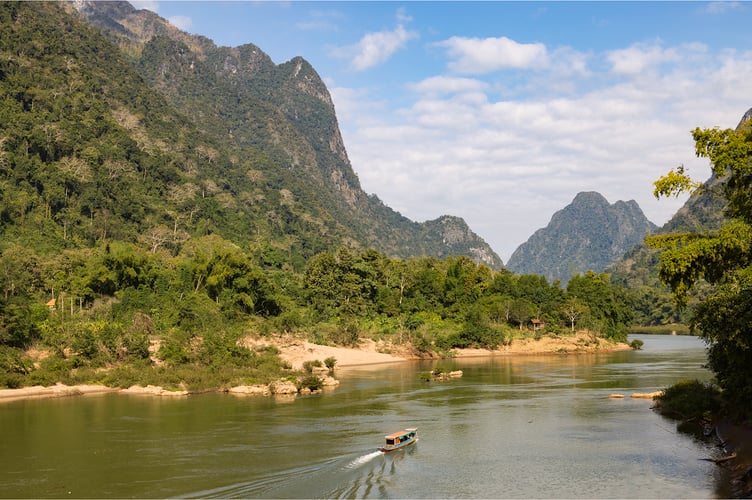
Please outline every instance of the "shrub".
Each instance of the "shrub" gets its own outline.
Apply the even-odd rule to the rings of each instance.
[[[300,382],[300,388],[307,388],[312,391],[319,390],[323,387],[323,382],[318,376],[314,375],[310,375],[303,378]]]
[[[634,339],[629,344],[632,349],[636,350],[640,350],[644,344],[643,340],[638,339]]]
[[[308,373],[312,373],[314,367],[321,367],[322,365],[321,361],[319,360],[308,360],[303,363],[303,367],[304,371]]]
[[[33,364],[24,353],[22,350],[6,346],[0,345],[0,372],[23,375],[29,373],[33,368]]]
[[[720,392],[718,388],[711,384],[701,382],[697,379],[681,381],[667,388],[662,396],[656,397],[659,413],[672,417],[687,420],[706,417],[718,412],[720,408]]]
[[[335,365],[337,361],[335,357],[329,357],[324,360],[324,364],[329,370],[333,370]]]
[[[332,335],[332,339],[336,344],[348,347],[353,347],[357,346],[359,338],[359,329],[355,319],[347,318],[342,320],[336,332]]]
[[[416,332],[411,335],[411,341],[414,348],[419,352],[425,352],[423,353],[431,352],[432,346],[430,342],[421,332]]]
[[[275,318],[272,322],[278,330],[287,333],[294,332],[304,325],[304,321],[303,317],[298,310],[293,309],[284,312]]]
[[[173,332],[173,334],[166,338],[163,342],[158,352],[159,358],[163,360],[164,362],[174,366],[186,363],[189,361],[190,355],[187,345],[189,339],[187,335],[181,332]]]
[[[22,377],[16,374],[0,374],[0,387],[4,386],[10,389],[16,389],[22,387],[23,383],[22,381]]]

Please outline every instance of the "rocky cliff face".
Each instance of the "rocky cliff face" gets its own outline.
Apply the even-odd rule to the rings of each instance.
[[[621,201],[611,204],[597,192],[582,192],[577,195],[571,204],[554,214],[548,226],[537,231],[511,255],[507,267],[514,272],[522,274],[537,274],[545,276],[549,281],[559,280],[565,284],[572,275],[590,270],[600,272],[634,246],[642,241],[647,234],[655,230],[656,226],[648,220],[635,201]]]

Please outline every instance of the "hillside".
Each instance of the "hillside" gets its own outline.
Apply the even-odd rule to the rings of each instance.
[[[649,247],[643,242],[636,246],[607,269],[615,282],[637,290],[642,297],[638,313],[638,321],[643,324],[662,324],[681,321],[683,316],[673,307],[673,298],[670,290],[658,280],[658,270],[660,263],[660,251]],[[720,191],[724,189],[724,183],[712,176],[703,185],[701,189],[692,194],[687,201],[665,225],[655,231],[655,235],[686,232],[703,233],[719,230],[726,219],[724,213],[726,206]],[[701,284],[694,289],[694,294],[690,299],[690,304],[705,292],[705,285]],[[742,116],[737,128],[752,119],[752,108]]]
[[[504,265],[496,253],[460,219],[446,215],[425,223],[413,222],[383,204],[378,197],[364,193],[350,163],[339,129],[332,99],[324,83],[311,65],[299,56],[278,66],[257,46],[250,44],[232,48],[216,46],[210,39],[183,33],[151,11],[134,9],[128,2],[76,2],[75,9],[118,47],[131,66],[146,83],[212,141],[202,153],[210,163],[232,171],[231,178],[216,183],[220,190],[225,189],[249,221],[244,230],[234,232],[233,241],[245,241],[244,233],[257,235],[280,251],[306,259],[322,250],[344,245],[375,249],[393,257],[465,255],[494,269],[501,269]]]
[[[558,280],[565,284],[573,275],[589,271],[602,272],[612,263],[630,249],[643,240],[645,236],[656,228],[645,216],[636,201],[610,203],[597,192],[582,192],[577,195],[570,205],[555,213],[546,227],[538,230],[512,254],[507,266],[511,271],[521,274],[539,274],[551,281]]]
[[[120,27],[104,14],[96,19],[121,33],[108,37],[76,14],[72,3],[46,2],[0,2],[0,352],[0,387],[87,383],[106,386],[165,385],[171,389],[200,390],[272,382],[289,376],[310,390],[321,380],[294,373],[275,348],[253,345],[254,339],[290,336],[323,345],[355,346],[364,338],[386,339],[424,356],[459,347],[504,345],[539,317],[555,332],[577,327],[611,339],[624,340],[631,313],[624,291],[596,275],[579,277],[574,291],[580,316],[563,323],[560,306],[575,299],[542,278],[494,271],[479,261],[494,262],[495,255],[459,218],[447,216],[421,224],[409,221],[362,191],[344,152],[328,93],[313,69],[302,59],[275,66],[255,48],[222,49],[201,38],[187,38],[153,15],[121,3],[103,3],[104,10],[136,16]],[[249,75],[238,80],[212,57],[237,50]],[[126,35],[134,30],[154,33],[144,45]],[[416,257],[396,259],[398,253]]]

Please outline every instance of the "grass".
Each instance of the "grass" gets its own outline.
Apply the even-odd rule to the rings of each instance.
[[[688,326],[681,324],[670,324],[666,325],[645,326],[635,325],[629,328],[629,334],[643,334],[666,335],[692,335]]]

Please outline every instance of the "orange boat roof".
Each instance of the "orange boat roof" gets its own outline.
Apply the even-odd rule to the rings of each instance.
[[[417,428],[408,428],[401,431],[395,432],[391,434],[385,436],[385,438],[389,439],[390,438],[396,438],[406,434],[417,430]]]

